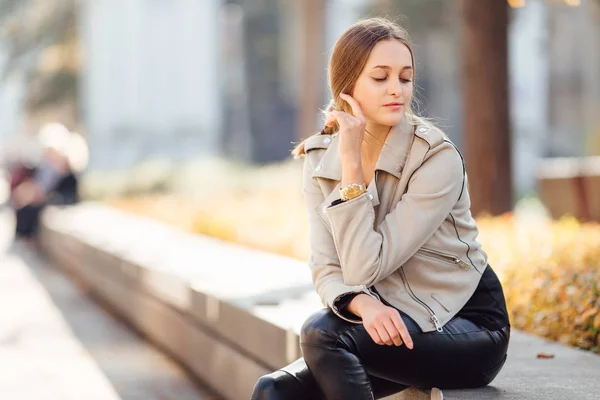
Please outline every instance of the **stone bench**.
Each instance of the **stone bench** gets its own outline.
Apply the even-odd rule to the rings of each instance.
[[[171,355],[202,381],[229,400],[247,400],[257,378],[300,357],[298,335],[301,325],[308,316],[322,307],[311,283],[308,269],[303,262],[241,247],[202,236],[192,235],[154,220],[129,214],[96,203],[85,203],[71,208],[48,208],[43,216],[40,238],[43,248],[53,261],[129,324]],[[513,333],[507,365],[490,387],[477,390],[445,392],[447,399],[593,399],[600,391],[600,356],[544,341],[519,332]],[[408,391],[387,400],[419,399],[424,397],[413,391]],[[548,360],[536,359],[537,352],[554,353],[556,358]]]

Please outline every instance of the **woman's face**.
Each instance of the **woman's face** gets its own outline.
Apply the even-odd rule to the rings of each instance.
[[[356,82],[352,96],[360,105],[363,113],[368,123],[387,126],[392,126],[398,124],[410,105],[413,89],[413,78],[412,57],[411,53],[407,46],[398,40],[385,40],[377,43],[371,52],[364,68]]]

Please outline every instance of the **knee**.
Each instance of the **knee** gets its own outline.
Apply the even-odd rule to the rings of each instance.
[[[292,397],[293,389],[284,383],[286,382],[285,376],[285,372],[281,371],[275,371],[275,372],[265,375],[259,378],[254,387],[250,400],[278,400],[291,399]]]
[[[300,336],[301,345],[305,344],[326,346],[328,344],[335,343],[338,335],[340,322],[345,322],[328,309],[323,309],[310,316],[304,323],[301,329]]]
[[[275,384],[276,380],[270,375],[265,375],[259,378],[254,387],[253,394],[252,392],[251,400],[259,400],[276,399],[276,393]]]

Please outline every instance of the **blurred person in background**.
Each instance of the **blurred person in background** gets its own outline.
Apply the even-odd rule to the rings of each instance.
[[[36,166],[39,162],[39,143],[37,138],[33,139],[26,137],[20,137],[8,146],[7,145],[4,163],[9,184],[8,205],[15,209],[19,208],[21,204],[26,202],[26,194],[29,190],[27,188],[34,175]]]
[[[7,156],[6,145],[0,141],[0,207],[5,206],[8,202],[9,197],[10,193],[10,181],[9,168]]]
[[[76,136],[60,124],[48,124],[42,128],[38,136],[38,142],[41,147],[41,156],[38,165],[31,166],[21,162],[16,164],[11,172],[11,204],[15,211],[16,217],[16,237],[33,237],[37,233],[40,213],[46,205],[65,205],[74,204],[79,201],[77,171],[72,162]]]
[[[326,308],[312,315],[302,326],[300,341],[303,357],[273,373],[261,377],[255,385],[251,400],[303,400],[323,398],[330,400],[365,400],[385,397],[411,387],[426,390],[432,399],[443,399],[442,389],[462,389],[486,386],[495,378],[505,363],[510,335],[510,326],[502,287],[477,239],[478,229],[471,215],[467,178],[462,156],[446,135],[431,123],[416,115],[411,108],[415,76],[415,61],[408,33],[398,25],[383,19],[366,19],[348,28],[337,41],[329,62],[329,84],[333,98],[329,106],[324,130],[310,137],[296,147],[292,155],[304,158],[303,190],[309,218],[310,267],[316,290]]]

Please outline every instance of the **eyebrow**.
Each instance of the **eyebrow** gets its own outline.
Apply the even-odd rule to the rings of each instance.
[[[376,65],[378,66],[373,67],[373,69],[377,69],[378,68],[386,70],[390,70],[392,68],[386,65]],[[406,66],[402,68],[402,70],[411,69],[413,69],[412,66]]]

